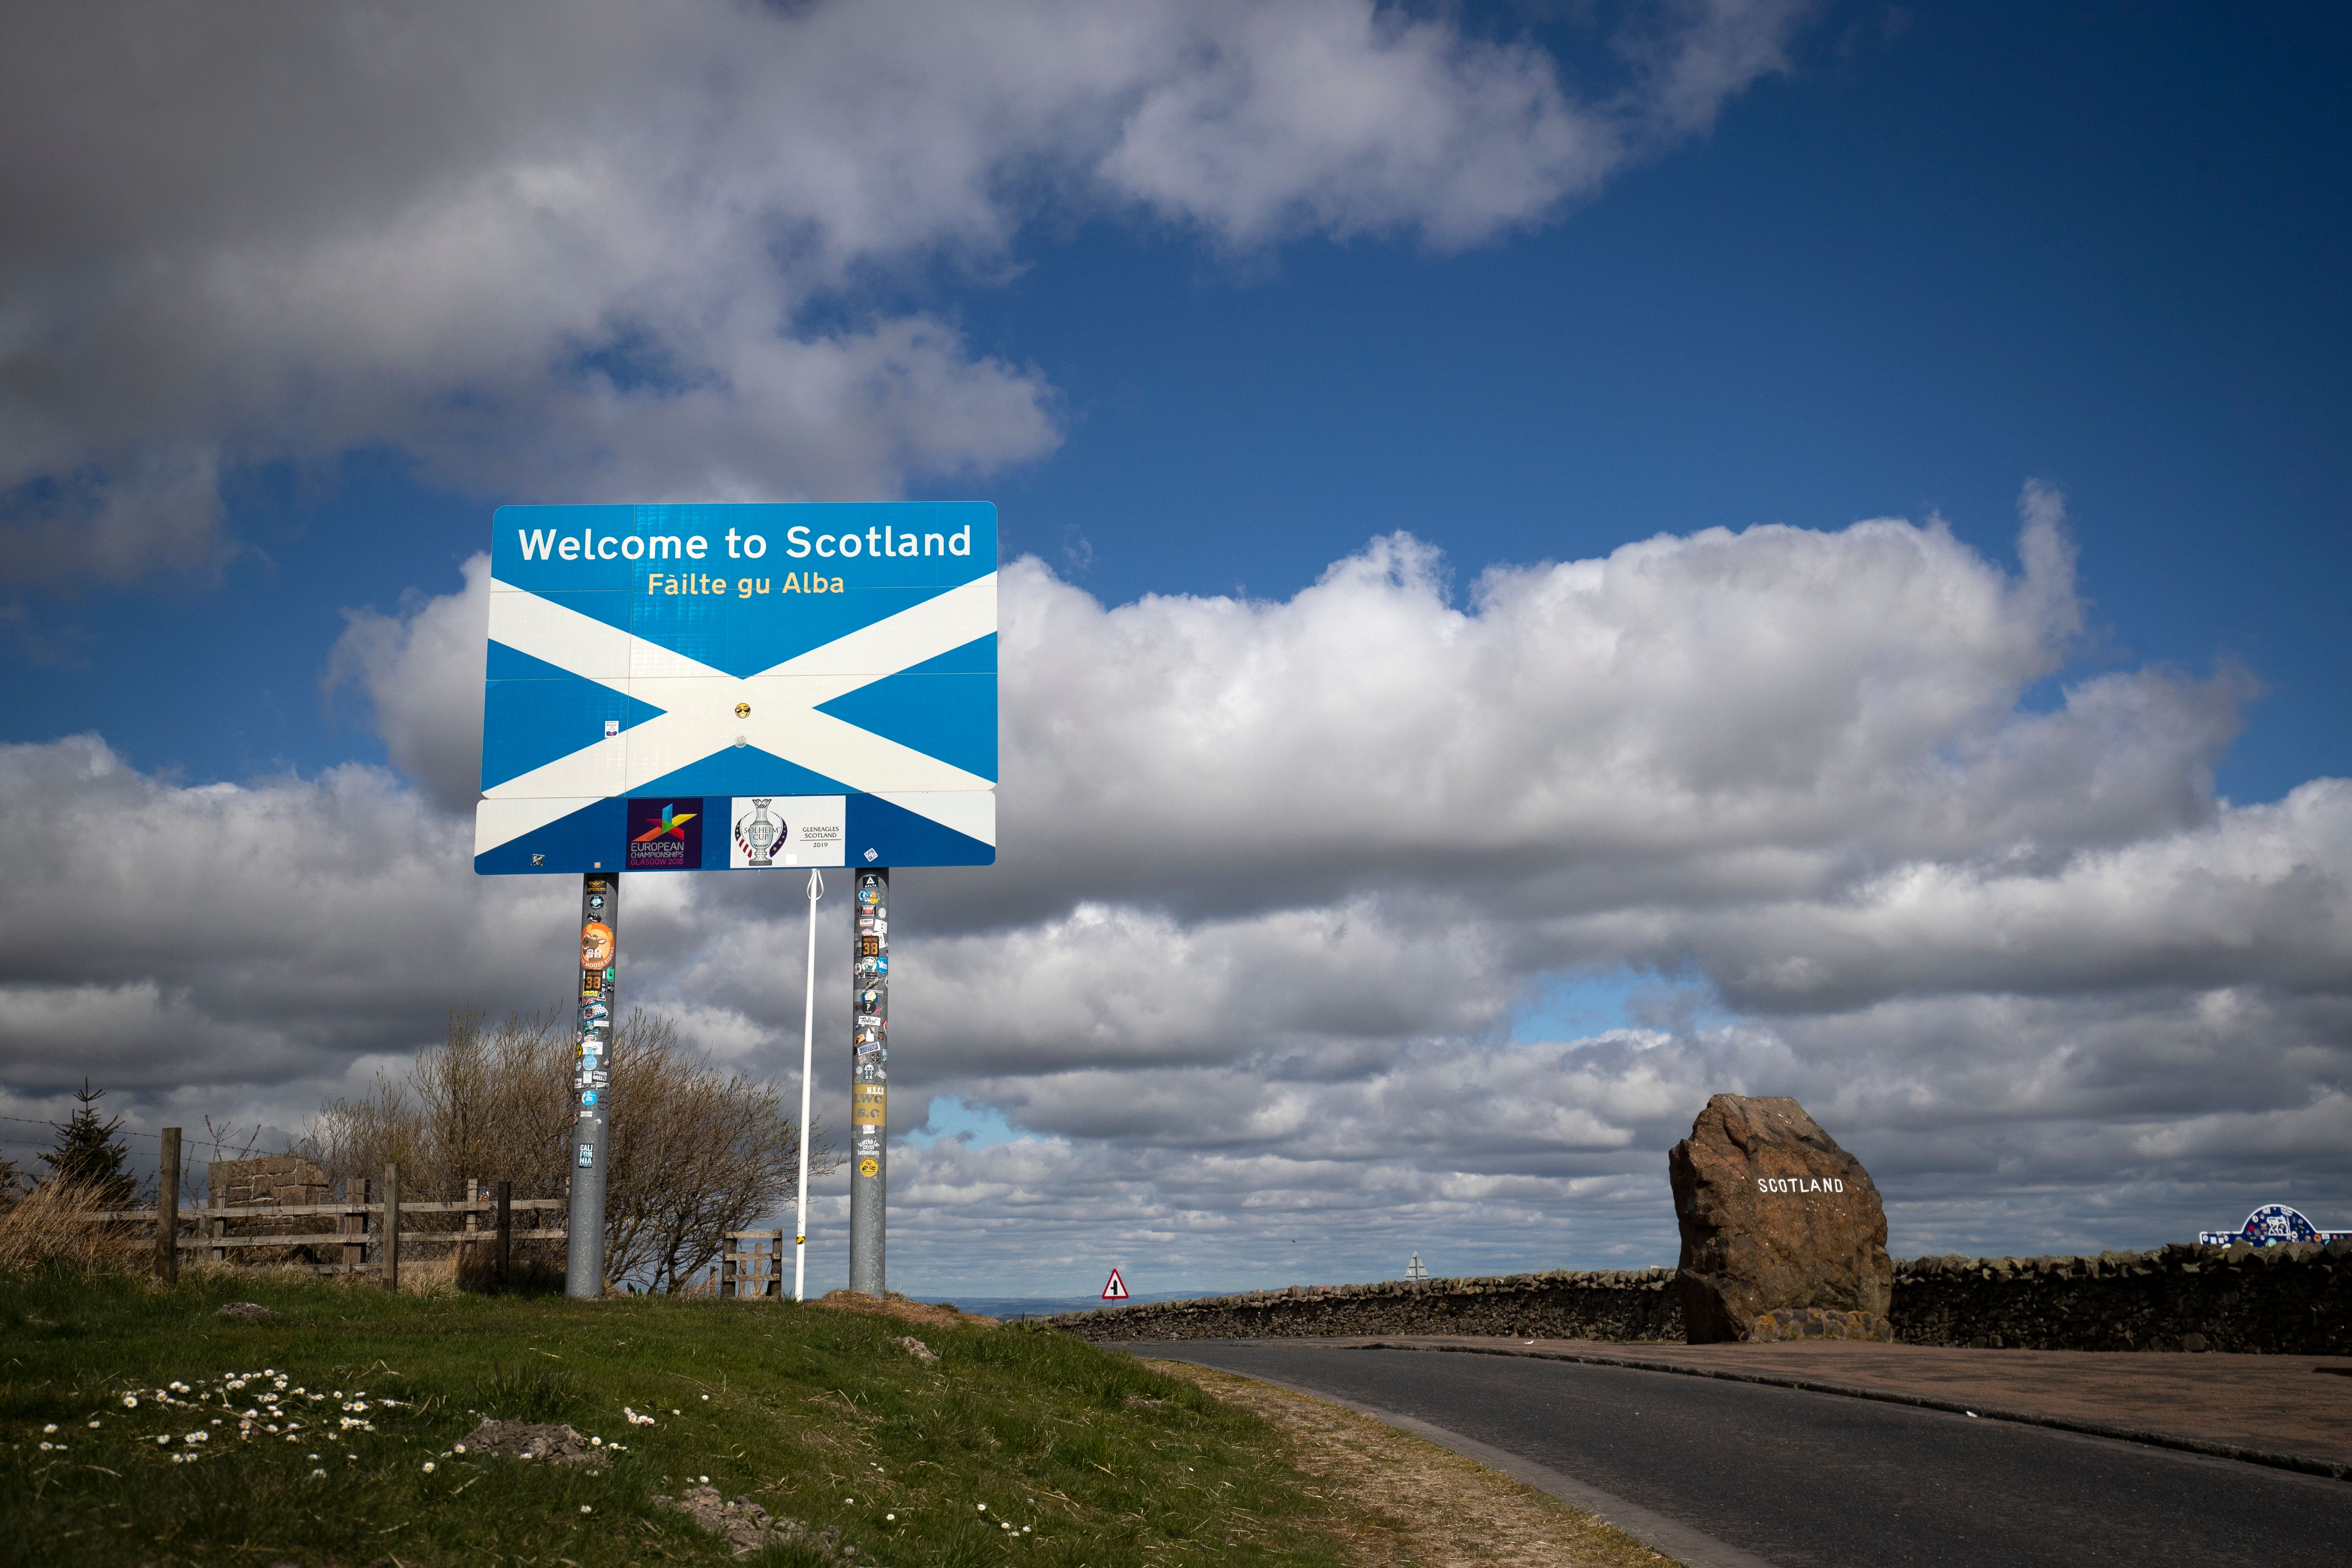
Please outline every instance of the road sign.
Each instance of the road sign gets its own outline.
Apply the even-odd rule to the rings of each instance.
[[[1102,1293],[1102,1299],[1107,1300],[1128,1300],[1129,1293],[1118,1268],[1113,1267]]]
[[[2300,1211],[2283,1204],[2270,1204],[2255,1208],[2240,1229],[2232,1232],[2200,1232],[2199,1244],[2206,1246],[2227,1246],[2245,1243],[2262,1247],[2294,1242],[2317,1242],[2323,1244],[2352,1238],[2352,1231],[2317,1229]]]
[[[995,508],[983,502],[860,504],[504,507],[494,521],[482,776],[474,864],[481,874],[992,864],[997,751]]]

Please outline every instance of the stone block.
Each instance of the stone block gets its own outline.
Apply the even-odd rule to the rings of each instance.
[[[296,1155],[289,1154],[260,1158],[208,1163],[206,1183],[217,1206],[231,1207],[262,1205],[298,1205],[322,1204],[331,1201],[331,1188],[324,1173],[314,1163]]]
[[[1717,1095],[1699,1114],[1689,1137],[1669,1152],[1669,1173],[1682,1240],[1676,1279],[1688,1343],[1753,1340],[1759,1320],[1788,1309],[1816,1309],[1885,1320],[1890,1313],[1895,1267],[1885,1248],[1886,1224],[1879,1194],[1859,1162],[1837,1144],[1792,1098]]]

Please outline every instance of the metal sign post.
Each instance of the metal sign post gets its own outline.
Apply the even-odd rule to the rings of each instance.
[[[583,876],[579,981],[579,1005],[574,1078],[575,1116],[572,1140],[572,1176],[567,1241],[566,1295],[572,1299],[597,1299],[604,1293],[604,1245],[611,1107],[609,1095],[613,1008],[616,992],[617,874],[593,872]]]
[[[857,871],[853,915],[852,1142],[850,1289],[878,1299],[886,1295],[887,1098],[887,1042],[888,983],[887,929],[890,870],[879,867]]]
[[[807,960],[804,988],[804,1030],[796,1199],[794,1301],[804,1300],[809,1163],[809,1128],[812,1097],[814,1014],[815,984],[816,904],[824,893],[821,872],[811,870],[807,888],[808,911]]]

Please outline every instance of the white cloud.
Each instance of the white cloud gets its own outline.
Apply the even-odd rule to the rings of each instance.
[[[948,1289],[1015,1274],[1074,1286],[1112,1247],[1197,1283],[1390,1272],[1413,1247],[1439,1269],[1660,1260],[1672,1250],[1662,1155],[1711,1091],[1793,1092],[1873,1166],[1894,1205],[1898,1251],[2148,1244],[2236,1216],[2262,1194],[2349,1205],[2352,928],[2352,783],[2320,779],[2265,805],[2216,800],[2210,768],[2237,725],[2238,687],[2135,669],[2074,681],[2045,710],[2021,705],[2063,665],[2081,617],[2055,496],[2028,489],[2016,573],[1978,556],[1940,527],[1881,519],[1829,533],[1773,527],[1638,542],[1599,560],[1492,570],[1454,601],[1440,561],[1411,539],[1380,540],[1286,602],[1160,596],[1107,607],[1027,561],[1004,574],[1004,851],[995,868],[902,872],[895,913],[897,1125],[919,1126],[934,1097],[1000,1111],[1017,1136],[980,1145],[948,1137],[894,1154],[898,1265]],[[11,1032],[0,1084],[43,1106],[93,1062],[145,1109],[205,1094],[295,1119],[362,1056],[405,1053],[456,1004],[527,1006],[551,999],[568,964],[571,889],[471,876],[466,859],[480,627],[478,563],[457,593],[352,621],[337,660],[372,693],[391,753],[425,788],[369,769],[193,788],[132,773],[93,738],[0,751],[0,817],[26,896],[0,907]],[[666,1009],[727,1060],[789,1081],[798,1064],[803,906],[763,881],[645,877],[623,899],[624,999]],[[1627,1026],[1549,1042],[1511,1037],[1518,1009],[1562,976],[1631,970],[1658,982]],[[839,1125],[843,1016],[820,1005],[821,1113]],[[846,963],[840,903],[822,906],[821,1004]]]
[[[1625,82],[1607,99],[1575,100],[1541,47],[1357,0],[1171,0],[1110,7],[1057,0],[861,0],[786,7],[730,1],[456,7],[434,16],[359,2],[323,5],[150,4],[11,8],[0,31],[0,539],[26,579],[201,569],[225,554],[217,478],[236,465],[392,446],[417,458],[429,482],[517,499],[827,499],[889,495],[916,477],[983,472],[1048,452],[1059,438],[1053,393],[1034,369],[972,350],[950,323],[898,299],[891,281],[929,260],[1001,273],[1024,226],[1042,215],[1145,214],[1236,250],[1301,235],[1394,234],[1452,248],[1549,217],[1631,159],[1705,127],[1726,98],[1773,69],[1800,8],[1776,0],[1673,8],[1640,35]]]
[[[2211,813],[2210,766],[2235,728],[2235,691],[2141,673],[2084,683],[2054,714],[2020,713],[2023,691],[2058,668],[2079,623],[2069,556],[2051,518],[2032,515],[2021,542],[2026,574],[2010,578],[1937,526],[1881,519],[1832,534],[1780,527],[1644,541],[1597,560],[1488,571],[1457,606],[1433,553],[1402,535],[1379,542],[1287,602],[1156,597],[1108,610],[1029,562],[1006,572],[1005,842],[1054,845],[1055,888],[1220,899],[1262,881],[1315,901],[1363,883],[1469,875],[1506,908],[1560,919],[1664,896],[1677,901],[1823,897],[1899,864],[2024,863],[2195,824]]]
[[[373,709],[373,724],[395,766],[419,782],[444,810],[468,813],[479,796],[490,568],[488,555],[475,555],[462,566],[465,586],[458,594],[428,598],[412,594],[397,616],[369,609],[345,610],[347,627],[331,652],[324,686],[330,693],[347,683],[362,689]]]

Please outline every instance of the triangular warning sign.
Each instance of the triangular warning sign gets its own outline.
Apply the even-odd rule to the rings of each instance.
[[[1129,1293],[1118,1268],[1113,1268],[1100,1296],[1105,1300],[1128,1300]]]

